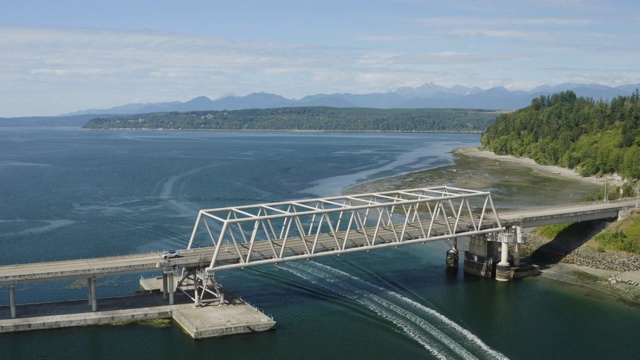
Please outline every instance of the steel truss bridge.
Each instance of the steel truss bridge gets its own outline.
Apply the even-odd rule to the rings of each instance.
[[[522,210],[499,217],[489,192],[442,186],[434,187],[342,196],[203,210],[199,212],[187,249],[180,251],[180,257],[163,259],[158,252],[132,255],[0,266],[0,286],[9,286],[11,317],[15,317],[16,301],[16,283],[86,278],[89,291],[89,303],[96,312],[96,277],[127,273],[138,273],[163,270],[163,290],[169,297],[169,303],[173,304],[174,284],[198,305],[205,302],[224,301],[221,290],[214,277],[219,271],[376,249],[486,234],[487,241],[501,241],[503,248],[509,243],[519,243],[514,238],[521,228],[548,224],[614,218],[622,210],[638,206],[638,199],[617,202],[568,205],[530,211]]]
[[[204,210],[199,212],[187,249],[191,249],[203,246],[214,248],[209,264],[194,266],[186,266],[177,287],[189,295],[197,303],[219,300],[221,294],[214,280],[215,273],[224,270],[268,264],[391,247],[504,231],[489,192],[442,186],[436,187],[362,194]]]

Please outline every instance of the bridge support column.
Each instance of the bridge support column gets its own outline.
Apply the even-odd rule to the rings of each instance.
[[[169,271],[164,274],[167,275],[167,286],[169,298],[169,304],[172,305],[174,304],[174,271]]]
[[[91,306],[93,312],[97,312],[97,298],[96,283],[96,279],[97,278],[93,277],[88,279],[89,287],[89,302]]]
[[[91,306],[92,302],[92,285],[91,278],[87,278],[87,295],[88,305]]]
[[[15,284],[11,284],[10,283],[9,288],[10,308],[11,318],[16,318],[16,307],[15,288]]]
[[[162,285],[163,299],[166,299],[168,294],[167,288],[168,284],[167,275],[168,274],[164,273],[162,275]]]
[[[447,251],[446,258],[446,265],[447,269],[457,270],[458,269],[459,261],[459,256],[457,246],[457,239],[453,239],[449,241],[451,242],[452,248]]]
[[[511,267],[508,261],[509,250],[507,242],[501,242],[501,261],[497,264],[496,269],[496,280],[501,281],[509,281],[511,278]]]
[[[522,230],[521,226],[517,226],[515,227],[516,235],[516,240],[514,244],[513,265],[513,266],[518,267],[520,266],[520,259],[521,243],[523,243],[522,236]]]

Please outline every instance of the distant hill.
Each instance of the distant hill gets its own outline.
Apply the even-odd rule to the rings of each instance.
[[[488,89],[460,86],[446,87],[430,83],[414,87],[405,87],[382,93],[356,94],[342,93],[309,95],[297,100],[270,93],[254,93],[244,96],[227,95],[213,100],[205,96],[200,96],[185,102],[177,101],[153,103],[132,103],[105,109],[89,109],[58,116],[36,117],[0,118],[0,127],[51,126],[67,126],[80,127],[90,119],[101,116],[144,114],[155,113],[257,109],[270,109],[275,108],[321,106],[339,108],[415,109],[456,109],[501,110],[511,111],[530,106],[531,99],[570,90],[578,96],[608,102],[617,96],[626,96],[640,88],[640,84],[631,84],[614,87],[595,84],[564,84],[552,86],[544,85],[529,91],[512,91],[500,86]]]
[[[540,96],[571,90],[578,96],[608,101],[617,96],[624,96],[633,92],[640,84],[632,84],[614,87],[595,84],[564,84],[553,86],[541,86],[529,91],[516,90],[512,91],[500,86],[488,89],[461,86],[445,87],[430,83],[413,88],[408,86],[384,93],[356,94],[342,93],[309,95],[297,100],[285,98],[279,95],[261,92],[242,96],[229,95],[213,100],[204,95],[185,102],[180,101],[140,104],[129,104],[107,109],[92,109],[75,112],[67,115],[96,114],[137,114],[158,112],[257,109],[304,106],[323,106],[345,108],[352,108],[356,107],[389,109],[394,108],[443,108],[501,110],[516,110],[530,105],[531,99]]]
[[[293,131],[297,130],[310,131],[365,131],[398,132],[452,131],[461,132],[478,132],[487,128],[500,113],[484,110],[442,109],[388,109],[315,107],[286,107],[270,109],[257,109],[179,112],[166,112],[143,114],[103,116],[91,120],[83,127],[89,129],[162,129],[185,130],[274,130]]]
[[[488,128],[483,134],[481,141],[484,146],[497,154],[529,157],[540,164],[561,166],[577,170],[582,176],[617,174],[635,183],[640,177],[640,92],[636,90],[629,96],[617,96],[608,103],[578,96],[572,91],[566,91],[536,98],[531,101],[531,105],[516,111],[502,114]],[[625,194],[630,194],[630,188],[625,190]]]
[[[89,120],[96,116],[93,114],[85,114],[81,115],[54,116],[26,117],[0,118],[0,128],[7,127],[81,127]]]

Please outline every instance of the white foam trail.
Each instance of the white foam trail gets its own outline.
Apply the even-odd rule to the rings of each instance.
[[[46,225],[34,227],[20,231],[9,233],[4,234],[0,235],[1,236],[17,236],[30,235],[42,233],[52,231],[62,227],[68,226],[77,222],[73,220],[57,219],[59,220],[37,220],[34,222],[42,222],[46,223]],[[15,220],[18,222],[24,222],[24,220]]]
[[[338,292],[335,287],[330,287],[321,283],[312,277],[305,274],[301,271],[288,267],[283,267],[281,268],[292,273],[295,275],[331,292],[336,293],[345,297],[353,300],[363,305],[380,316],[398,326],[411,338],[419,343],[436,358],[444,360],[448,359],[448,357],[440,351],[431,345],[425,337],[420,335],[410,324],[398,317],[380,308],[379,306],[363,297],[358,297],[348,293],[349,292]]]
[[[396,299],[401,301],[432,316],[436,318],[451,328],[459,333],[468,340],[475,344],[492,357],[497,359],[508,360],[508,357],[485,344],[482,340],[468,330],[464,328],[440,313],[436,311],[397,293],[365,281],[352,275],[334,268],[318,263],[312,262],[314,266],[318,266],[329,272],[337,273],[363,285],[371,288],[377,291],[383,292],[391,296]]]
[[[40,167],[52,167],[51,165],[47,164],[33,163],[23,162],[3,161],[5,162],[0,162],[0,168],[5,167],[14,166],[18,166],[33,167],[31,166]]]
[[[394,312],[418,325],[421,329],[425,330],[465,360],[473,360],[477,358],[453,339],[441,331],[424,319],[411,312],[406,310],[387,300],[379,296],[375,295],[364,289],[355,287],[352,285],[345,285],[345,283],[336,281],[335,277],[331,277],[329,274],[316,269],[310,268],[306,270],[314,275],[322,278],[348,291],[354,292],[358,294],[362,297],[367,297],[381,305],[385,308]],[[348,274],[340,272],[337,269],[329,268],[335,270],[342,276],[347,275],[350,279],[352,276]],[[361,281],[366,285],[368,283]]]

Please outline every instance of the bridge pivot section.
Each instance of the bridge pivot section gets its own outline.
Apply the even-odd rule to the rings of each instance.
[[[446,186],[350,195],[203,210],[200,211],[187,248],[214,247],[213,255],[205,271],[210,274],[223,270],[268,264],[391,247],[504,231],[489,192],[470,190]]]
[[[224,294],[222,291],[222,287],[215,281],[214,274],[206,271],[202,268],[189,267],[184,269],[182,276],[177,285],[177,289],[186,295],[198,306],[216,302],[220,305],[224,304]]]

